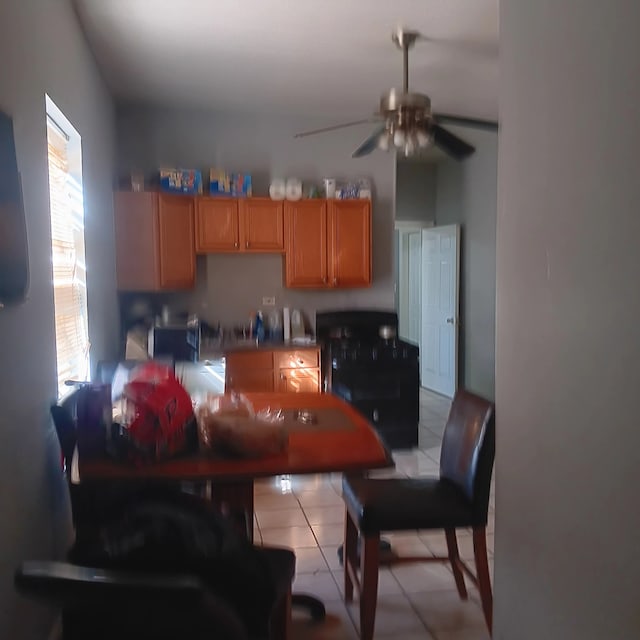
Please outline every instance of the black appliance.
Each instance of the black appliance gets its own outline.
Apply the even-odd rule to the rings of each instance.
[[[320,312],[316,313],[316,336],[322,346],[322,372],[323,390],[337,395],[358,409],[374,426],[389,448],[395,449],[416,447],[418,442],[419,402],[419,347],[395,337],[383,337],[397,334],[398,321],[397,314],[392,311],[376,311],[354,310],[350,311]]]
[[[175,361],[186,361],[195,362],[199,359],[200,331],[198,325],[175,325],[177,326],[154,326],[149,330],[148,343],[148,353],[153,359],[169,357]]]

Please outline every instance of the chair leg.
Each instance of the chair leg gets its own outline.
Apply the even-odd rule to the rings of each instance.
[[[448,550],[448,554],[459,595],[462,600],[466,600],[468,596],[464,580],[464,576],[459,564],[460,560],[455,529],[451,528],[446,528],[445,533]]]
[[[292,592],[290,587],[287,592],[275,606],[271,616],[269,627],[269,636],[270,640],[290,640],[291,636],[292,602]]]
[[[374,632],[377,599],[380,541],[380,534],[361,535],[360,580],[361,584],[360,603],[360,640],[372,640]]]
[[[489,572],[486,543],[486,527],[473,527],[473,537],[474,555],[479,588],[483,611],[489,632],[492,633],[492,615],[493,603],[490,577]]]
[[[352,602],[353,598],[353,582],[351,576],[350,569],[355,573],[358,566],[358,562],[357,558],[358,554],[357,550],[358,532],[357,528],[347,509],[345,515],[345,531],[343,551],[344,583],[344,598],[346,603]]]

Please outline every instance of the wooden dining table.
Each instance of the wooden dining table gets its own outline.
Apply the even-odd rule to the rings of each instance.
[[[338,472],[354,472],[393,466],[391,455],[374,429],[363,416],[347,403],[332,394],[318,393],[245,393],[244,395],[256,411],[264,409],[280,410],[289,415],[307,411],[316,419],[310,425],[288,419],[288,446],[280,453],[255,457],[224,457],[201,452],[161,462],[139,466],[107,458],[77,460],[80,483],[130,482],[134,483],[156,481],[210,483],[212,501],[230,506],[235,509],[241,508],[253,518],[253,487],[256,479],[270,476]]]

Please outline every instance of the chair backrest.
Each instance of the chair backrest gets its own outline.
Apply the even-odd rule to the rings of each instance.
[[[491,477],[495,452],[495,420],[493,403],[461,388],[455,394],[444,432],[440,462],[440,477],[456,485],[474,505],[474,511],[479,519],[487,517]]]
[[[50,407],[50,411],[60,446],[68,480],[69,477],[73,455],[77,442],[77,408],[80,397],[85,387],[81,385],[76,387],[69,393],[61,399],[59,403],[54,404]]]

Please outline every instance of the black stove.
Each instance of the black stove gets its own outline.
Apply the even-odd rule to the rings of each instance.
[[[380,327],[385,327],[397,334],[398,320],[395,311],[348,311],[324,312],[316,313],[316,334],[322,345],[322,370],[323,390],[339,396],[359,410],[374,426],[390,449],[410,448],[418,445],[419,395],[419,350],[417,346],[397,338],[380,338]]]

